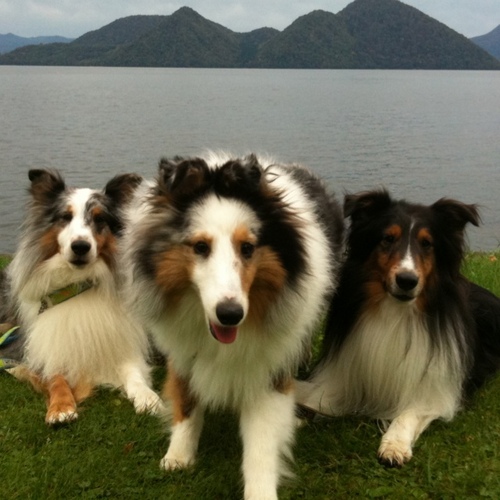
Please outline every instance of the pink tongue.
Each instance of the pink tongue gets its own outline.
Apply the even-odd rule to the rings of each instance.
[[[214,323],[210,323],[211,332],[216,339],[217,340],[222,343],[227,344],[231,343],[235,341],[237,335],[238,327],[234,326],[221,326]]]

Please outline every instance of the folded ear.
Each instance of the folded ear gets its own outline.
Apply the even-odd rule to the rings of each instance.
[[[130,200],[135,190],[141,183],[143,179],[141,176],[133,173],[128,173],[115,176],[106,184],[104,191],[105,195],[111,199],[118,206],[123,204]]]
[[[351,217],[352,222],[368,219],[376,215],[382,210],[387,208],[393,203],[388,191],[384,190],[379,190],[362,192],[355,194],[346,194],[344,200],[344,217]]]
[[[29,191],[35,201],[45,204],[53,202],[61,192],[62,193],[66,188],[64,181],[58,171],[46,169],[31,169],[28,173],[29,180],[31,181],[31,185]]]
[[[184,158],[175,158],[172,160],[166,159],[162,159],[159,164],[158,190],[160,195],[164,195],[171,199],[179,199],[198,194],[208,186],[210,175],[208,166],[204,160],[200,158],[182,159]]]
[[[430,206],[438,215],[440,217],[444,219],[447,226],[456,231],[463,231],[467,223],[470,223],[478,227],[481,221],[477,205],[473,204],[466,204],[452,199],[442,198]]]
[[[228,161],[218,170],[216,182],[218,191],[223,194],[227,194],[244,191],[249,192],[254,192],[260,189],[260,185],[263,174],[263,169],[256,156],[252,154],[242,160],[238,159]]]
[[[177,167],[182,160],[182,159],[177,157],[173,159],[162,158],[159,163],[158,178],[158,184],[164,191],[169,192],[173,182],[175,175]]]

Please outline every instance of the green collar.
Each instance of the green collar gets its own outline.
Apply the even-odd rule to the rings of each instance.
[[[14,326],[7,331],[0,335],[0,355],[2,352],[2,348],[5,347],[19,339],[19,335],[15,332],[21,327],[17,326]],[[13,368],[19,364],[18,360],[11,359],[4,357],[0,357],[0,370],[7,370]],[[6,349],[5,352],[9,352]]]
[[[54,291],[42,298],[39,313],[40,314],[49,308],[55,306],[80,294],[93,287],[94,286],[94,282],[90,280],[86,280],[81,282],[73,283],[67,286]]]

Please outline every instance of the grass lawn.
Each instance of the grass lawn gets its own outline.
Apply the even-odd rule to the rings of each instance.
[[[208,415],[200,444],[198,461],[191,470],[167,473],[160,470],[159,462],[167,450],[168,438],[160,421],[150,415],[136,415],[131,404],[116,392],[103,389],[81,406],[80,418],[70,426],[53,429],[44,424],[45,404],[42,397],[27,386],[3,372],[0,376],[0,497],[7,499],[66,499],[79,498],[154,499],[239,499],[242,493],[240,473],[241,448],[236,417],[230,414]],[[463,410],[452,423],[434,422],[416,443],[413,460],[402,469],[386,469],[378,464],[376,456],[380,435],[376,422],[357,418],[326,419],[305,425],[297,431],[294,466],[295,478],[280,489],[280,499],[378,498],[500,498],[500,376],[479,393],[470,407]],[[492,254],[473,253],[468,255],[464,268],[465,275],[500,295],[500,253]],[[158,388],[164,375],[162,368],[155,368],[155,380]]]

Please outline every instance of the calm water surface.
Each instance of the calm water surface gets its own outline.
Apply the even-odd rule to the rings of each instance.
[[[237,154],[252,152],[270,153],[280,160],[304,163],[323,176],[338,194],[385,186],[397,197],[428,203],[445,196],[481,205],[484,225],[469,232],[471,248],[493,250],[500,246],[500,202],[498,192],[500,185],[500,72],[424,71],[370,71],[98,68],[0,67],[0,253],[14,251],[26,195],[28,168],[51,167],[61,170],[69,184],[101,188],[115,173],[133,171],[153,177],[160,156],[194,155],[209,149],[228,149]]]

